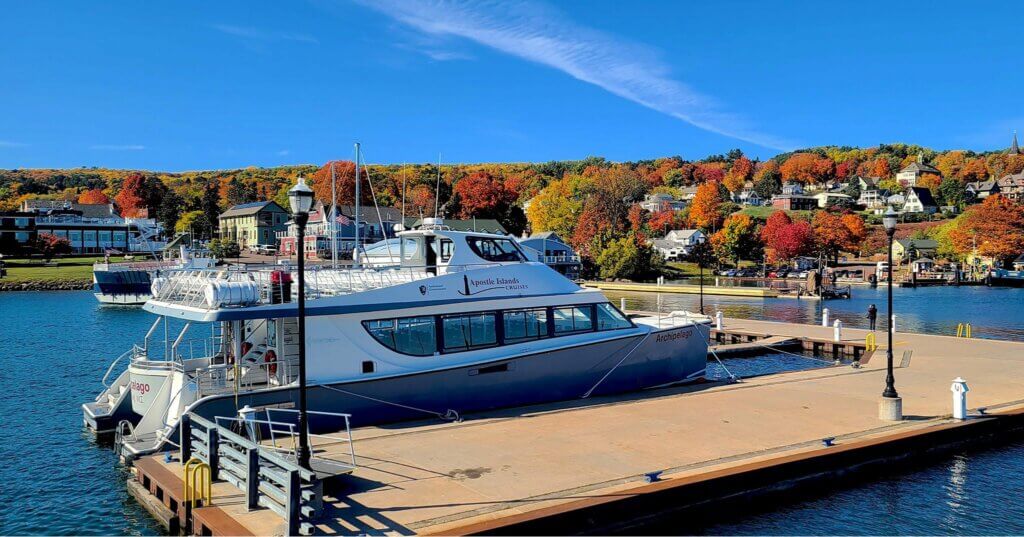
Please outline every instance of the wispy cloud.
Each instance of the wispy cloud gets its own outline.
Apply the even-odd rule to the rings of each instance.
[[[0,147],[15,148],[21,147],[25,147],[29,144],[24,143],[5,140],[0,140]]]
[[[141,151],[146,149],[145,145],[131,144],[119,145],[101,144],[91,145],[89,149],[105,151]]]
[[[613,94],[684,121],[705,130],[773,149],[786,150],[799,145],[762,132],[742,117],[724,110],[720,103],[674,78],[655,50],[572,22],[554,8],[542,3],[526,1],[511,3],[471,3],[460,0],[355,0],[404,24],[431,35],[460,37],[517,57],[559,70],[577,79],[600,87]]]
[[[319,44],[319,40],[309,34],[274,31],[267,31],[252,27],[223,24],[210,24],[212,28],[225,34],[244,39],[254,41],[275,41],[279,40],[292,41],[314,44]]]
[[[278,156],[286,156],[290,154],[290,150],[286,149],[282,149],[284,150],[277,151],[276,154]]]

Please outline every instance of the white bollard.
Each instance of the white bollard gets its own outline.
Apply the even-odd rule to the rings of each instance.
[[[626,310],[626,301],[625,297],[621,297],[620,300],[620,311],[625,312]]]
[[[722,330],[723,326],[723,315],[721,311],[718,311],[715,316],[716,322],[716,329],[718,330]]]
[[[823,310],[822,317],[822,327],[826,327],[830,326],[829,319],[829,315],[830,313],[828,308],[824,308]]]
[[[967,419],[967,393],[969,389],[965,380],[957,376],[953,381],[951,387],[953,402],[953,419],[963,420]]]
[[[719,287],[720,286],[720,282],[718,277],[716,277],[715,280],[715,287]]]
[[[896,334],[896,317],[894,313],[891,317],[890,325],[891,329],[890,330],[892,334]]]
[[[841,320],[835,320],[833,325],[834,331],[834,341],[838,342],[841,341],[841,336],[842,324]]]
[[[256,414],[257,410],[247,404],[238,410],[238,414],[245,425],[249,435],[249,439],[257,439],[256,432],[257,425],[255,424]]]

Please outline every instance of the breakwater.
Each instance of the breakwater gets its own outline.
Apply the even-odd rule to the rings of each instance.
[[[74,279],[66,280],[39,280],[17,281],[6,281],[0,280],[0,292],[23,291],[71,291],[88,290],[92,288],[93,284],[92,280]]]

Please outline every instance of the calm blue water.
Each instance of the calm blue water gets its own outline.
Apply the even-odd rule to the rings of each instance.
[[[89,292],[36,292],[32,293],[0,293],[0,362],[5,391],[0,401],[0,534],[158,534],[161,530],[125,492],[125,473],[108,446],[98,446],[82,426],[80,404],[95,397],[100,387],[100,380],[111,360],[144,335],[153,318],[139,309],[100,307]],[[961,454],[942,463],[880,481],[852,485],[827,494],[740,518],[734,513],[721,512],[730,524],[676,529],[672,532],[698,532],[720,534],[882,534],[962,533],[989,534],[1024,533],[1024,445],[1014,445],[982,452]],[[979,336],[1023,338],[1024,290],[924,288],[898,291],[898,306],[909,329],[950,333],[960,319],[973,322]],[[728,315],[801,322],[817,319],[817,303],[776,300],[758,301],[706,297],[710,312],[719,307]],[[829,301],[827,305],[846,322],[856,324],[870,301],[883,305],[879,292],[855,287],[853,301]],[[726,365],[742,376],[764,373],[763,364],[736,359]],[[799,369],[819,365],[813,360],[793,357],[776,361],[774,367]],[[666,303],[676,301],[672,309],[695,309],[696,297],[666,294]],[[629,307],[653,309],[654,295],[629,295]]]
[[[1024,289],[976,287],[930,287],[894,289],[894,307],[897,330],[936,334],[955,335],[958,322],[972,323],[974,337],[1024,341]],[[851,299],[820,301],[785,299],[766,299],[704,295],[705,312],[712,314],[721,310],[726,317],[746,318],[801,323],[820,323],[822,308],[829,308],[831,319],[841,319],[845,326],[867,328],[867,309],[872,302],[879,310],[879,322],[885,319],[886,291],[884,287],[853,286]],[[618,305],[620,296],[626,298],[627,308],[656,311],[658,299],[655,293],[610,292],[605,294]],[[662,311],[681,310],[697,311],[699,307],[699,295],[661,294]]]

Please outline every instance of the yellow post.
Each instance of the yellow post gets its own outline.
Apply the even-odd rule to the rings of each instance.
[[[205,506],[212,503],[212,478],[211,469],[209,465],[196,458],[191,458],[184,466],[183,486],[185,502],[192,502],[193,508],[199,500],[203,501]]]
[[[963,327],[964,329],[963,323],[959,323],[958,322],[956,338],[957,337],[959,338],[963,336]]]
[[[972,328],[970,323],[966,323],[966,337],[968,338],[972,338]]]
[[[866,337],[865,346],[867,351],[872,351],[877,349],[876,338],[875,333],[868,333]]]

